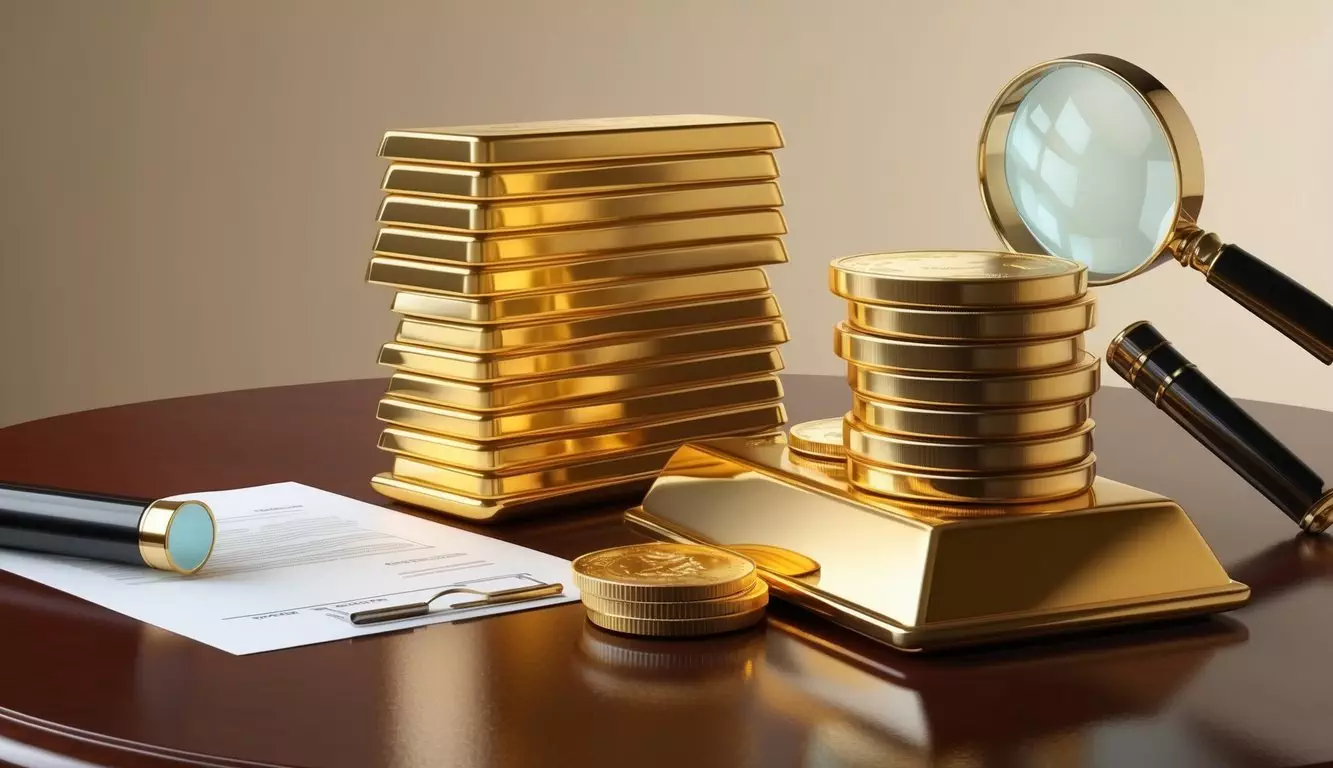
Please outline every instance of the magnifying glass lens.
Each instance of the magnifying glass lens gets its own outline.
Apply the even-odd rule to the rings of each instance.
[[[1109,72],[1086,66],[1063,66],[1042,77],[1020,101],[1006,137],[1004,164],[1008,189],[1022,222],[1048,253],[1086,264],[1093,281],[1113,281],[1152,260],[1174,229],[1180,195],[1177,173],[1167,134],[1140,95]]]

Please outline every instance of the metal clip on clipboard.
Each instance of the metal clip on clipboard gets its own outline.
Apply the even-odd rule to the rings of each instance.
[[[423,616],[430,613],[430,604],[441,597],[454,594],[468,594],[477,595],[481,598],[458,603],[442,611],[454,611],[494,605],[527,601],[563,594],[563,584],[538,583],[533,585],[489,592],[466,587],[450,587],[421,602],[364,610],[350,614],[349,619],[353,625],[368,625]]]

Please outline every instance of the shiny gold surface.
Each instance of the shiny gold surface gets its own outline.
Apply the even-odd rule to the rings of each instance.
[[[1012,309],[965,310],[958,309],[942,310],[849,302],[847,323],[855,329],[872,334],[910,339],[949,341],[978,341],[991,340],[1006,341],[1073,336],[1094,328],[1096,321],[1096,297],[1090,293],[1080,298],[1058,305]]]
[[[786,420],[783,405],[777,402],[763,405],[707,412],[627,427],[570,436],[558,434],[536,439],[524,435],[511,440],[482,442],[392,426],[381,432],[379,447],[390,452],[475,471],[507,471],[569,461],[575,458],[591,458],[638,452],[705,438],[772,431]],[[390,399],[382,408],[387,413],[422,414],[410,406],[403,408]]]
[[[187,569],[179,566],[171,556],[168,547],[168,539],[172,523],[179,508],[186,504],[196,505],[203,508],[212,520],[214,516],[210,506],[198,500],[158,500],[151,503],[141,515],[138,526],[138,549],[144,564],[153,569],[173,572],[186,575],[195,573],[207,563],[211,556],[215,539],[210,545],[209,551],[195,567]]]
[[[1024,514],[935,518],[908,510],[937,508],[933,505],[907,505],[857,492],[845,483],[795,474],[784,467],[785,447],[778,441],[726,439],[693,444],[679,449],[639,508],[628,513],[630,523],[663,539],[725,547],[738,544],[765,544],[802,553],[822,565],[817,579],[797,579],[760,569],[775,596],[806,607],[839,624],[900,649],[931,649],[1227,610],[1245,603],[1249,587],[1231,581],[1183,511],[1168,499],[1103,478],[1078,499],[1027,507]]]
[[[976,409],[914,406],[868,398],[861,395],[853,395],[851,412],[857,420],[878,431],[912,436],[944,438],[1003,439],[1048,435],[1075,429],[1090,417],[1090,404],[1087,399],[1041,406]]]
[[[746,269],[728,272],[682,275],[568,289],[555,289],[541,293],[514,296],[460,297],[398,292],[391,308],[397,313],[422,318],[478,324],[562,319],[575,316],[643,308],[675,302],[761,293],[769,291],[769,282],[761,269]]]
[[[777,125],[769,120],[745,117],[693,114],[602,118],[396,130],[386,132],[379,153],[381,157],[452,164],[489,165],[564,163],[577,161],[780,149],[783,144]]]
[[[768,605],[769,589],[762,579],[755,578],[749,588],[741,592],[713,599],[666,602],[652,602],[609,599],[586,592],[581,593],[582,602],[587,609],[603,615],[652,620],[691,620],[708,619],[754,611]]]
[[[848,456],[848,479],[851,484],[867,492],[912,500],[989,504],[1026,503],[1055,500],[1084,493],[1096,479],[1095,455],[1089,454],[1083,461],[1070,466],[1001,474],[967,474],[929,471],[873,464]]]
[[[492,199],[591,194],[618,190],[705,183],[719,183],[777,179],[778,169],[771,152],[645,159],[627,162],[485,169],[391,162],[381,186],[385,192],[467,199]]]
[[[619,337],[653,334],[682,329],[778,319],[782,317],[776,299],[767,294],[648,307],[641,310],[570,318],[564,320],[480,325],[408,318],[400,322],[396,335],[397,341],[465,352],[488,353],[514,353],[537,348],[565,346]]]
[[[379,230],[374,247],[376,255],[433,260],[457,264],[491,265],[572,259],[615,252],[650,250],[691,243],[781,236],[787,232],[784,216],[776,210],[730,212],[682,218],[637,221],[632,223],[510,234],[458,234],[403,227],[384,227]]]
[[[565,463],[531,470],[521,469],[514,472],[483,472],[440,465],[399,455],[394,458],[392,473],[395,477],[427,485],[456,494],[485,499],[544,493],[561,489],[575,490],[585,486],[599,485],[614,481],[635,479],[651,475],[660,470],[672,453],[671,449]]]
[[[673,360],[607,372],[571,375],[555,379],[488,382],[464,382],[400,372],[390,378],[388,395],[436,404],[441,407],[486,412],[505,410],[540,410],[554,406],[578,415],[571,417],[570,424],[586,424],[631,417],[644,417],[668,412],[643,403],[641,397],[668,396],[667,390],[686,388],[687,392],[670,408],[688,408],[696,402],[696,395],[688,393],[697,386],[731,383],[780,371],[783,366],[781,355],[774,348],[724,354],[694,359]],[[600,398],[599,402],[572,406],[567,400]],[[585,412],[581,410],[585,405],[596,410]],[[614,395],[617,403],[604,402]],[[622,401],[633,402],[627,406],[616,405]]]
[[[1064,367],[1078,362],[1085,354],[1083,336],[1014,342],[964,343],[936,343],[881,337],[859,332],[840,322],[834,329],[834,353],[850,363],[867,368],[950,373],[1010,373]]]
[[[1086,399],[1097,391],[1100,379],[1100,360],[1085,352],[1080,362],[1067,367],[1032,372],[982,376],[869,369],[855,365],[848,365],[848,380],[854,392],[870,398],[908,403],[969,407],[1012,406],[1030,406]]]
[[[705,619],[641,619],[603,614],[591,609],[586,612],[590,622],[603,629],[626,634],[657,637],[699,637],[735,631],[753,626],[763,620],[765,613],[765,606],[747,612]]]
[[[1333,490],[1320,497],[1299,523],[1300,527],[1308,534],[1318,534],[1328,529],[1333,520]]]
[[[772,181],[635,191],[565,198],[541,198],[521,201],[480,203],[390,194],[383,200],[378,217],[380,223],[406,225],[456,232],[495,232],[542,229],[637,219],[687,215],[728,210],[778,208],[784,203],[777,184]]]
[[[731,551],[746,557],[756,563],[757,567],[770,572],[789,577],[803,577],[817,574],[821,567],[816,561],[798,552],[770,545],[754,544],[737,544],[726,547]]]
[[[1087,267],[1052,256],[1023,253],[963,251],[913,251],[861,254],[833,259],[830,268],[830,287],[835,294],[859,303],[939,307],[987,307],[996,308],[1064,303],[1076,299],[1087,291]]]
[[[506,294],[543,293],[553,288],[567,291],[595,284],[656,277],[673,274],[725,271],[785,263],[788,255],[780,239],[766,239],[705,244],[553,264],[539,264],[497,268],[478,268],[411,259],[377,256],[371,259],[366,280],[371,283],[430,293],[454,294],[467,297]]]
[[[1024,472],[1074,464],[1083,460],[1092,452],[1094,423],[1090,420],[1065,433],[1003,440],[987,439],[968,440],[910,437],[878,432],[852,417],[843,420],[847,455],[862,461],[902,468],[924,470],[929,472],[997,473]]]
[[[839,459],[845,455],[843,439],[842,418],[830,418],[796,424],[788,430],[790,448],[794,451],[819,459]]]
[[[807,456],[789,450],[782,459],[782,468],[786,471],[815,479],[819,481],[831,480],[837,482],[845,482],[847,475],[847,465],[845,457],[834,460]]]
[[[490,523],[531,516],[559,510],[580,509],[641,497],[656,474],[649,473],[639,477],[617,478],[604,483],[582,487],[576,490],[563,488],[536,494],[525,494],[493,499],[478,498],[454,493],[394,476],[389,473],[379,473],[371,479],[371,487],[380,494],[399,502],[480,523]]]
[[[521,352],[509,355],[488,355],[450,351],[394,342],[383,345],[379,360],[380,364],[426,375],[479,382],[531,378],[550,378],[581,370],[631,364],[648,360],[697,357],[730,350],[772,347],[788,340],[785,324],[780,320],[713,328],[689,329],[647,337],[608,341],[546,351]]]
[[[584,554],[572,562],[574,582],[581,592],[610,600],[641,602],[677,602],[707,600],[737,595],[749,589],[755,580],[755,566],[753,561],[714,547],[694,544],[649,543],[616,547]]]

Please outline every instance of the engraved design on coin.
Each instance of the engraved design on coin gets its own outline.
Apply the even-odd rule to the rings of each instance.
[[[727,552],[697,545],[664,544],[634,545],[586,555],[575,562],[576,570],[591,578],[625,582],[678,584],[723,582],[742,577],[753,570],[753,564],[743,558]]]

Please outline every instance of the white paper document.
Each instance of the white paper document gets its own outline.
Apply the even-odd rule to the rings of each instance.
[[[540,607],[579,599],[567,560],[295,483],[280,484],[178,496],[207,502],[215,514],[218,531],[213,556],[198,574],[187,576],[125,565],[0,550],[0,568],[234,654],[248,654]],[[465,586],[488,592],[557,581],[565,586],[564,594],[536,600],[448,611],[449,604],[478,599],[468,594],[446,596],[432,603],[431,615],[357,627],[347,619],[349,612],[421,601],[448,587]]]

